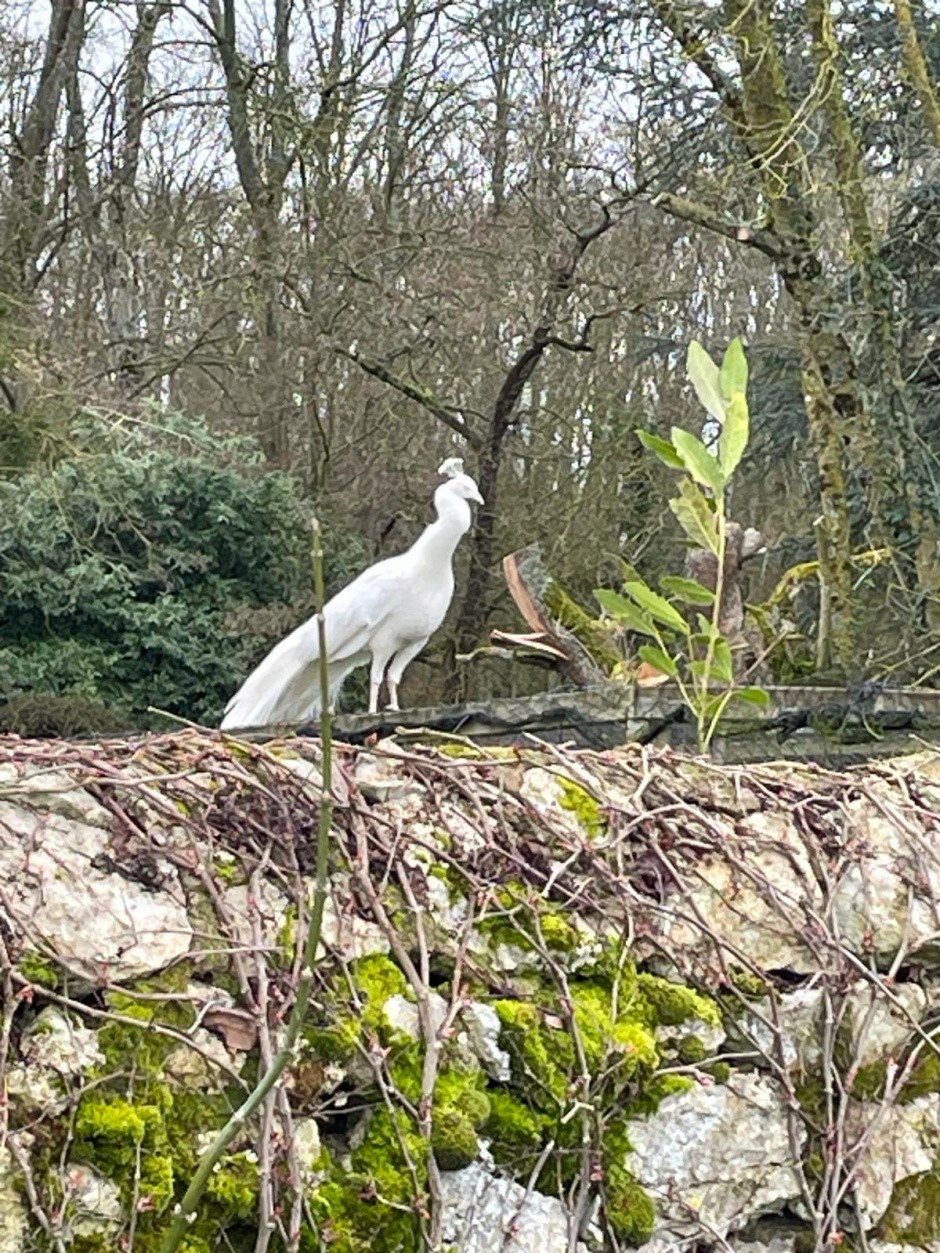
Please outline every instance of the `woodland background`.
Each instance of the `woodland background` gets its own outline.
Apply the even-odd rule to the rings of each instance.
[[[751,364],[752,441],[730,503],[733,517],[764,532],[769,551],[750,570],[749,600],[766,603],[785,570],[818,558],[835,607],[831,671],[847,678],[935,685],[940,671],[940,7],[936,0],[725,0],[721,3],[593,0],[252,0],[9,0],[0,11],[0,694],[3,726],[71,732],[146,724],[148,705],[212,722],[251,663],[312,608],[309,518],[324,520],[330,586],[410,542],[427,519],[439,461],[459,452],[487,501],[460,553],[457,597],[446,629],[405,681],[410,702],[545,682],[453,659],[484,641],[490,625],[519,626],[498,570],[502,554],[538,539],[551,572],[588,607],[594,587],[617,586],[626,559],[649,579],[682,571],[682,538],[667,506],[672,476],[640,448],[633,428],[702,427],[684,372],[686,344],[695,337],[717,354],[740,334]],[[814,666],[815,579],[773,604],[777,678],[804,677]]]

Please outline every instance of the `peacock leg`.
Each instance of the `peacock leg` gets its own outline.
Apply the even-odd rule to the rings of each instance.
[[[405,670],[410,663],[422,650],[428,642],[428,636],[412,643],[401,650],[392,660],[388,673],[388,685],[390,700],[389,708],[395,711],[399,711],[398,694],[398,688]]]

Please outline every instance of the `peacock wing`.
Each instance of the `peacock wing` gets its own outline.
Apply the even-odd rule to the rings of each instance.
[[[278,643],[255,668],[229,702],[221,725],[223,729],[254,727],[301,720],[319,711],[319,629],[316,614]],[[393,620],[408,578],[399,558],[391,558],[366,570],[325,605],[324,613],[330,687],[341,681],[344,673],[367,658],[375,634]]]

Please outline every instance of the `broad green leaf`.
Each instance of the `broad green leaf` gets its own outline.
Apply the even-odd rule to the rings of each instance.
[[[695,580],[676,576],[664,576],[658,581],[665,592],[688,604],[707,605],[713,604],[715,597],[714,592]]]
[[[671,433],[673,444],[682,460],[683,466],[696,482],[711,489],[717,495],[721,494],[725,486],[725,479],[717,460],[697,437],[674,426]]]
[[[726,412],[726,420],[719,437],[718,446],[718,454],[722,472],[727,481],[739,464],[747,445],[749,436],[749,412],[746,398],[743,392],[738,391],[730,400]]]
[[[675,660],[662,650],[652,645],[644,644],[637,649],[639,657],[658,670],[672,678],[678,678],[678,668]]]
[[[640,580],[641,576],[633,565],[620,557],[621,574],[623,582]]]
[[[706,646],[717,634],[717,628],[712,620],[700,613],[696,617],[699,632]]]
[[[723,637],[715,640],[713,648],[711,670],[711,677],[722,683],[729,684],[733,681],[732,657],[730,647],[727,641]]]
[[[651,620],[639,610],[634,602],[608,589],[595,589],[594,595],[603,610],[630,630],[657,638],[657,631]]]
[[[708,501],[696,485],[685,478],[680,484],[679,497],[670,500],[669,505],[689,539],[695,546],[707,549],[717,556],[718,550],[718,538],[715,515]]]
[[[725,401],[730,401],[737,392],[746,393],[748,381],[748,366],[741,339],[736,337],[729,345],[725,353],[719,375],[720,388],[722,396]]]
[[[720,423],[723,423],[725,410],[721,392],[719,369],[702,346],[695,340],[689,344],[687,355],[687,373],[701,403],[708,413]]]
[[[746,687],[737,689],[733,693],[733,698],[738,699],[765,708],[770,706],[771,700],[768,692],[761,688],[755,687]]]
[[[689,628],[685,620],[672,604],[651,589],[641,581],[630,581],[625,584],[625,590],[650,617],[683,634],[688,634]]]
[[[722,694],[710,696],[704,700],[701,706],[701,712],[703,717],[706,722],[711,722],[720,712],[726,701],[725,693]]]
[[[675,469],[684,469],[683,463],[672,444],[668,440],[641,429],[637,429],[636,434],[643,446],[656,455],[668,466]]]

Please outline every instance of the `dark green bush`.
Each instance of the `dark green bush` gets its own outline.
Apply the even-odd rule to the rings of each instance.
[[[150,705],[199,721],[216,722],[230,694],[264,650],[312,609],[310,512],[288,474],[265,471],[257,446],[245,438],[219,439],[195,421],[160,417],[159,424],[127,423],[117,427],[88,419],[76,433],[73,454],[45,472],[26,473],[0,486],[0,702],[29,692],[90,697],[126,714],[135,725],[146,725]],[[341,582],[366,562],[362,546],[354,539],[328,530],[324,543],[329,583]]]

